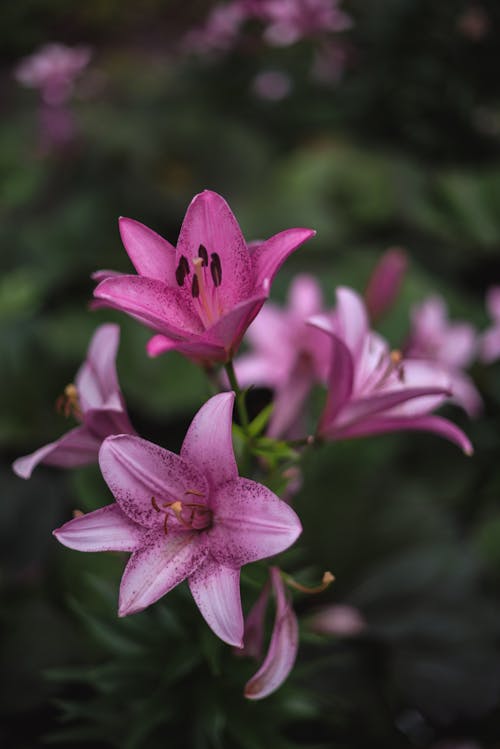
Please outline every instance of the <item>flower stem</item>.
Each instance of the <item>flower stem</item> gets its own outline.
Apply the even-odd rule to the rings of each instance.
[[[245,393],[239,386],[234,368],[233,361],[231,360],[225,364],[225,368],[231,387],[235,392],[239,417],[243,430],[247,433],[249,422],[248,414],[245,401]]]

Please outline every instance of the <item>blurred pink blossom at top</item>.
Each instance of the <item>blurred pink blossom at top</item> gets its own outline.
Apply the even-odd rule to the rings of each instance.
[[[235,44],[242,26],[249,16],[242,2],[231,2],[229,3],[216,5],[211,11],[203,24],[194,28],[185,35],[183,42],[183,46],[186,51],[201,54],[205,54],[228,51]]]
[[[472,417],[477,416],[482,406],[482,400],[472,380],[464,371],[473,361],[477,352],[478,338],[475,328],[466,321],[450,322],[445,302],[440,296],[431,296],[413,308],[411,319],[412,324],[408,343],[406,347],[406,354],[413,358],[429,360],[439,363],[448,375],[453,396],[452,400],[462,407]]]
[[[338,0],[250,0],[246,5],[249,12],[258,17],[267,24],[264,34],[265,39],[269,44],[277,46],[289,46],[308,36],[324,32],[337,32],[347,30],[352,24],[350,17],[340,9]]]
[[[480,341],[480,358],[485,363],[491,363],[500,357],[500,286],[494,286],[488,290],[486,298],[486,305],[492,321],[492,325],[482,334]]]
[[[39,89],[43,102],[52,106],[60,105],[67,101],[72,94],[75,80],[87,65],[91,57],[91,49],[86,46],[69,47],[59,43],[51,43],[45,45],[31,55],[23,59],[14,71],[15,79],[24,86]]]

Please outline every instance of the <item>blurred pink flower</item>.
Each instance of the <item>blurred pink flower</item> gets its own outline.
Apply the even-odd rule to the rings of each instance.
[[[217,5],[211,10],[205,22],[187,33],[183,39],[182,46],[185,51],[197,54],[205,54],[225,52],[232,48],[238,39],[241,27],[246,20],[248,15],[244,7],[244,3],[238,1]]]
[[[295,432],[297,424],[301,419],[305,400],[314,384],[326,381],[329,362],[329,345],[324,335],[306,324],[308,318],[325,312],[320,288],[313,276],[299,275],[294,280],[289,291],[287,308],[282,308],[270,303],[264,307],[248,330],[247,339],[253,350],[235,360],[235,371],[242,386],[264,386],[275,390],[274,409],[269,423],[268,434],[273,437],[280,437]]]
[[[85,465],[96,461],[99,449],[104,439],[110,435],[125,433],[134,434],[134,430],[130,423],[117,379],[115,360],[119,342],[120,330],[116,324],[106,324],[99,327],[92,337],[85,361],[76,375],[75,385],[68,385],[58,403],[68,417],[71,413],[82,424],[68,432],[59,439],[37,450],[31,454],[17,459],[13,465],[14,472],[22,478],[29,478],[34,468],[40,463],[61,467],[75,467]]]
[[[351,27],[352,22],[349,16],[339,9],[339,0],[250,0],[246,6],[249,12],[258,17],[267,24],[264,34],[265,39],[272,45],[281,46],[289,46],[306,37],[325,32],[337,32],[346,30]]]
[[[58,106],[66,102],[72,94],[75,80],[87,65],[91,57],[91,49],[85,46],[70,47],[57,43],[51,43],[41,47],[38,51],[21,61],[14,71],[15,77],[22,85],[38,89],[44,103],[53,106]]]
[[[357,636],[366,629],[366,623],[362,615],[358,609],[352,606],[344,604],[331,605],[326,606],[316,612],[309,620],[309,628],[318,633],[343,637]]]
[[[500,286],[494,286],[489,289],[486,296],[486,305],[493,323],[482,335],[480,339],[480,357],[483,362],[488,364],[500,358]]]
[[[243,647],[244,626],[239,587],[240,569],[245,564],[277,554],[293,544],[301,532],[301,524],[293,510],[263,485],[239,476],[232,445],[232,427],[233,393],[222,393],[211,398],[196,414],[188,430],[179,456],[135,436],[122,435],[109,438],[103,443],[99,455],[101,471],[117,502],[70,521],[53,533],[59,541],[70,548],[82,551],[127,551],[133,552],[120,583],[119,615],[123,616],[143,610],[187,578],[194,599],[206,621],[218,637],[234,647]]]
[[[400,291],[406,273],[408,262],[406,252],[399,248],[391,248],[382,254],[370,277],[364,295],[365,301],[371,321],[379,319],[394,303]]]
[[[337,306],[333,320],[318,316],[310,322],[328,335],[331,342],[331,356],[327,401],[317,430],[320,437],[332,440],[345,439],[404,430],[421,430],[434,432],[458,444],[466,454],[472,454],[472,446],[465,434],[457,426],[445,419],[430,413],[444,402],[451,394],[449,378],[438,364],[425,360],[403,359],[399,351],[391,352],[385,340],[369,329],[367,312],[362,300],[355,292],[347,288],[338,288],[337,293]]]
[[[478,336],[473,326],[467,322],[449,322],[445,301],[440,296],[432,296],[413,308],[411,316],[411,328],[408,342],[405,348],[405,353],[408,357],[433,361],[440,364],[448,376],[452,393],[452,401],[458,404],[472,417],[477,416],[482,407],[482,400],[472,380],[463,370],[471,364],[476,355],[478,344]]]
[[[216,193],[206,190],[194,197],[185,215],[176,248],[150,229],[136,221],[125,218],[120,219],[120,231],[124,245],[139,275],[123,274],[105,277],[93,292],[100,305],[124,311],[161,334],[150,339],[148,351],[153,357],[168,350],[175,350],[201,361],[229,361],[237,349],[246,330],[268,297],[271,283],[283,260],[316,232],[301,228],[286,230],[257,245],[247,246],[235,217],[224,199]],[[102,271],[100,277],[104,277],[109,271]]]
[[[270,571],[271,582],[276,600],[276,610],[274,624],[268,651],[266,656],[261,666],[254,676],[247,682],[244,693],[247,698],[253,700],[263,699],[278,689],[287,678],[295,662],[297,656],[299,636],[297,618],[287,595],[279,568],[271,566]],[[259,658],[262,648],[264,625],[264,618],[269,590],[267,585],[247,618],[245,630],[245,650]]]
[[[259,98],[271,101],[279,101],[285,98],[289,95],[292,88],[292,82],[290,77],[284,72],[272,70],[260,72],[254,79],[252,86],[253,91]]]

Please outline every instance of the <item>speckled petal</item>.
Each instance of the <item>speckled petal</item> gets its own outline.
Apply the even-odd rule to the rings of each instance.
[[[206,503],[208,496],[208,486],[204,478],[194,465],[189,464],[179,456],[136,436],[120,435],[104,440],[99,455],[99,462],[103,476],[123,512],[135,522],[145,527],[163,526],[165,517],[164,512],[157,511],[154,505],[161,509],[165,503],[181,500],[194,496],[197,503]],[[196,495],[188,494],[194,491]]]
[[[193,573],[203,562],[207,556],[206,537],[202,534],[187,532],[165,534],[161,530],[150,537],[149,544],[134,553],[128,563],[121,581],[119,601],[119,617],[138,612],[151,605]]]
[[[212,489],[226,482],[236,479],[238,472],[232,442],[232,416],[234,400],[234,392],[228,392],[216,395],[209,399],[196,414],[185,437],[180,454],[187,464],[193,465],[208,481]]]
[[[52,532],[58,541],[69,548],[86,552],[111,551],[122,551],[127,552],[134,551],[141,546],[144,530],[132,521],[122,512],[117,504],[112,504],[75,518]]]
[[[272,556],[283,551],[295,542],[302,530],[300,520],[292,509],[265,486],[245,478],[238,478],[219,487],[212,498],[212,508],[214,512],[214,524],[209,534],[212,555],[220,563],[228,566],[239,567],[247,563]]]
[[[208,559],[189,577],[189,586],[194,599],[202,615],[215,634],[228,644],[239,648],[243,647],[243,639],[244,625],[239,584],[240,570],[224,566],[212,559]]]

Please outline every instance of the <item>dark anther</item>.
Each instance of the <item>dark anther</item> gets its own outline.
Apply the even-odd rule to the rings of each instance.
[[[210,270],[214,285],[217,287],[221,285],[222,279],[222,271],[220,258],[217,253],[212,253],[211,256]]]
[[[200,244],[198,251],[198,255],[203,261],[202,266],[204,267],[208,266],[208,254],[207,250],[204,245]]]
[[[199,284],[197,276],[193,276],[192,282],[191,293],[193,298],[197,298],[199,295]]]
[[[179,286],[183,285],[185,278],[190,273],[189,266],[188,262],[185,256],[181,256],[175,273],[177,282]]]

